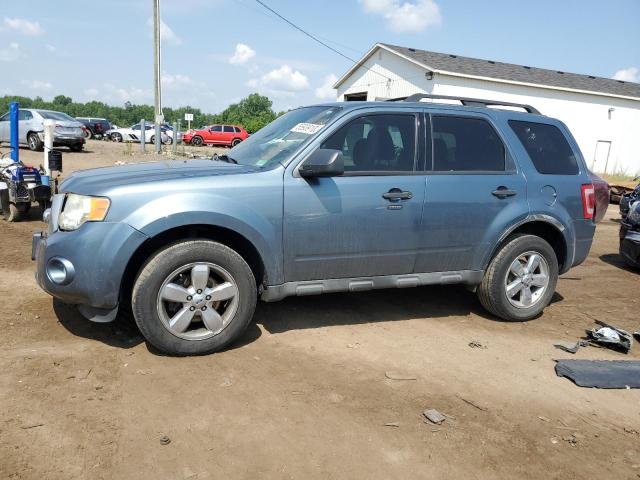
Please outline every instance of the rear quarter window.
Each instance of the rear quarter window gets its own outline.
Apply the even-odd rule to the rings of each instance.
[[[510,120],[509,124],[526,150],[536,170],[541,174],[560,175],[575,175],[579,173],[579,168],[576,156],[563,133],[556,126],[552,125],[533,122]]]

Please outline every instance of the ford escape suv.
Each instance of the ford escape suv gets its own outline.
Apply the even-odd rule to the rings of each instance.
[[[210,353],[222,349],[240,335],[251,321],[258,297],[269,302],[290,296],[436,284],[464,284],[476,292],[482,305],[495,316],[509,321],[524,321],[538,316],[552,299],[558,276],[585,260],[594,234],[594,189],[577,144],[563,122],[539,114],[533,107],[457,97],[461,105],[435,103],[440,97],[419,94],[396,101],[323,104],[291,110],[228,152],[211,160],[167,161],[79,171],[66,179],[45,216],[47,231],[34,234],[33,249],[38,284],[48,293],[77,307],[90,320],[104,322],[114,319],[118,310],[130,310],[147,341],[165,352],[181,355]]]

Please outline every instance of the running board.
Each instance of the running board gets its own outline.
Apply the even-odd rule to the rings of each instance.
[[[484,275],[484,271],[463,270],[461,271],[422,273],[367,277],[345,278],[291,282],[267,287],[261,294],[261,300],[268,302],[277,301],[289,296],[319,295],[324,293],[345,292],[354,291],[352,292],[390,288],[405,288],[429,285],[437,285],[456,284],[475,285],[480,284]]]

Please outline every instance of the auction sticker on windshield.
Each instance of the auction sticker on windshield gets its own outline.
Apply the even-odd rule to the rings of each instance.
[[[299,123],[289,131],[296,133],[301,133],[311,135],[316,133],[323,128],[324,125],[319,124],[305,123]]]

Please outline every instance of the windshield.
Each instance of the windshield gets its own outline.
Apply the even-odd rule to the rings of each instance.
[[[261,167],[267,167],[285,159],[297,151],[319,132],[340,111],[341,107],[316,106],[300,108],[290,111],[278,118],[229,151],[228,156],[240,164]]]
[[[64,113],[60,112],[50,111],[39,111],[39,113],[43,118],[47,119],[65,121],[72,121],[77,123],[77,120]]]

